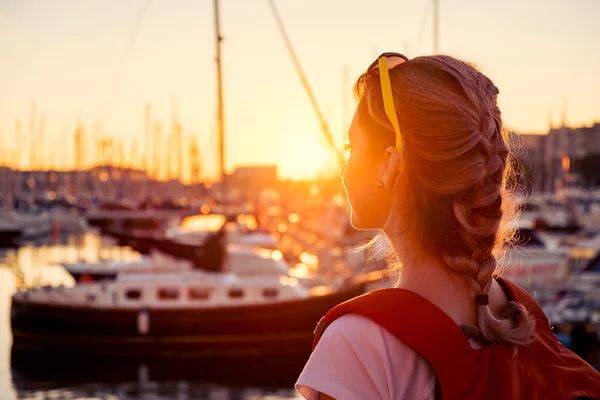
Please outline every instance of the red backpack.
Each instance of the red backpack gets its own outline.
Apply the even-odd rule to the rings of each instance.
[[[553,333],[546,317],[539,305],[524,289],[506,280],[498,279],[509,299],[525,306],[536,320],[536,332],[534,341],[528,345],[519,347],[515,355],[514,347],[496,344],[479,349],[473,349],[459,326],[439,308],[414,292],[401,289],[384,289],[373,291],[345,302],[335,307],[324,316],[315,330],[314,349],[326,327],[336,319],[347,313],[355,313],[366,317],[377,323],[415,351],[433,367],[438,379],[438,395],[445,400],[494,399],[600,399],[600,373],[561,344]]]

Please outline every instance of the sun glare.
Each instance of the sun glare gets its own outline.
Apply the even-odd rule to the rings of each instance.
[[[329,151],[321,144],[312,140],[308,140],[293,143],[293,148],[281,154],[281,158],[278,164],[280,165],[282,174],[290,177],[294,179],[311,179],[316,177],[323,169],[331,156]]]

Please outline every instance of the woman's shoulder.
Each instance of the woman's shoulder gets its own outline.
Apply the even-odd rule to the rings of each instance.
[[[412,349],[380,325],[365,316],[349,313],[335,320],[326,330],[321,340],[326,347],[333,346],[343,337],[345,345],[363,359],[370,361],[376,360],[383,364],[387,364],[395,370],[409,368],[425,370],[434,377],[434,373],[429,364]]]
[[[297,383],[298,390],[307,398],[317,398],[310,396],[323,392],[334,398],[428,399],[433,399],[435,382],[435,375],[429,364],[410,348],[382,327],[366,317],[356,314],[347,314],[337,319],[328,326],[305,367]]]

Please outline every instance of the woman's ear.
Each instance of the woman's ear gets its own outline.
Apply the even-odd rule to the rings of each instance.
[[[386,189],[391,189],[395,185],[399,172],[398,167],[403,156],[403,150],[398,150],[392,146],[388,146],[385,151],[383,170],[382,172],[381,181]]]

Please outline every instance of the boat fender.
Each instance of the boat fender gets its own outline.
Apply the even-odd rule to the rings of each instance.
[[[144,335],[148,334],[150,329],[150,315],[148,311],[149,310],[144,309],[139,311],[137,319],[137,329],[139,334]]]

